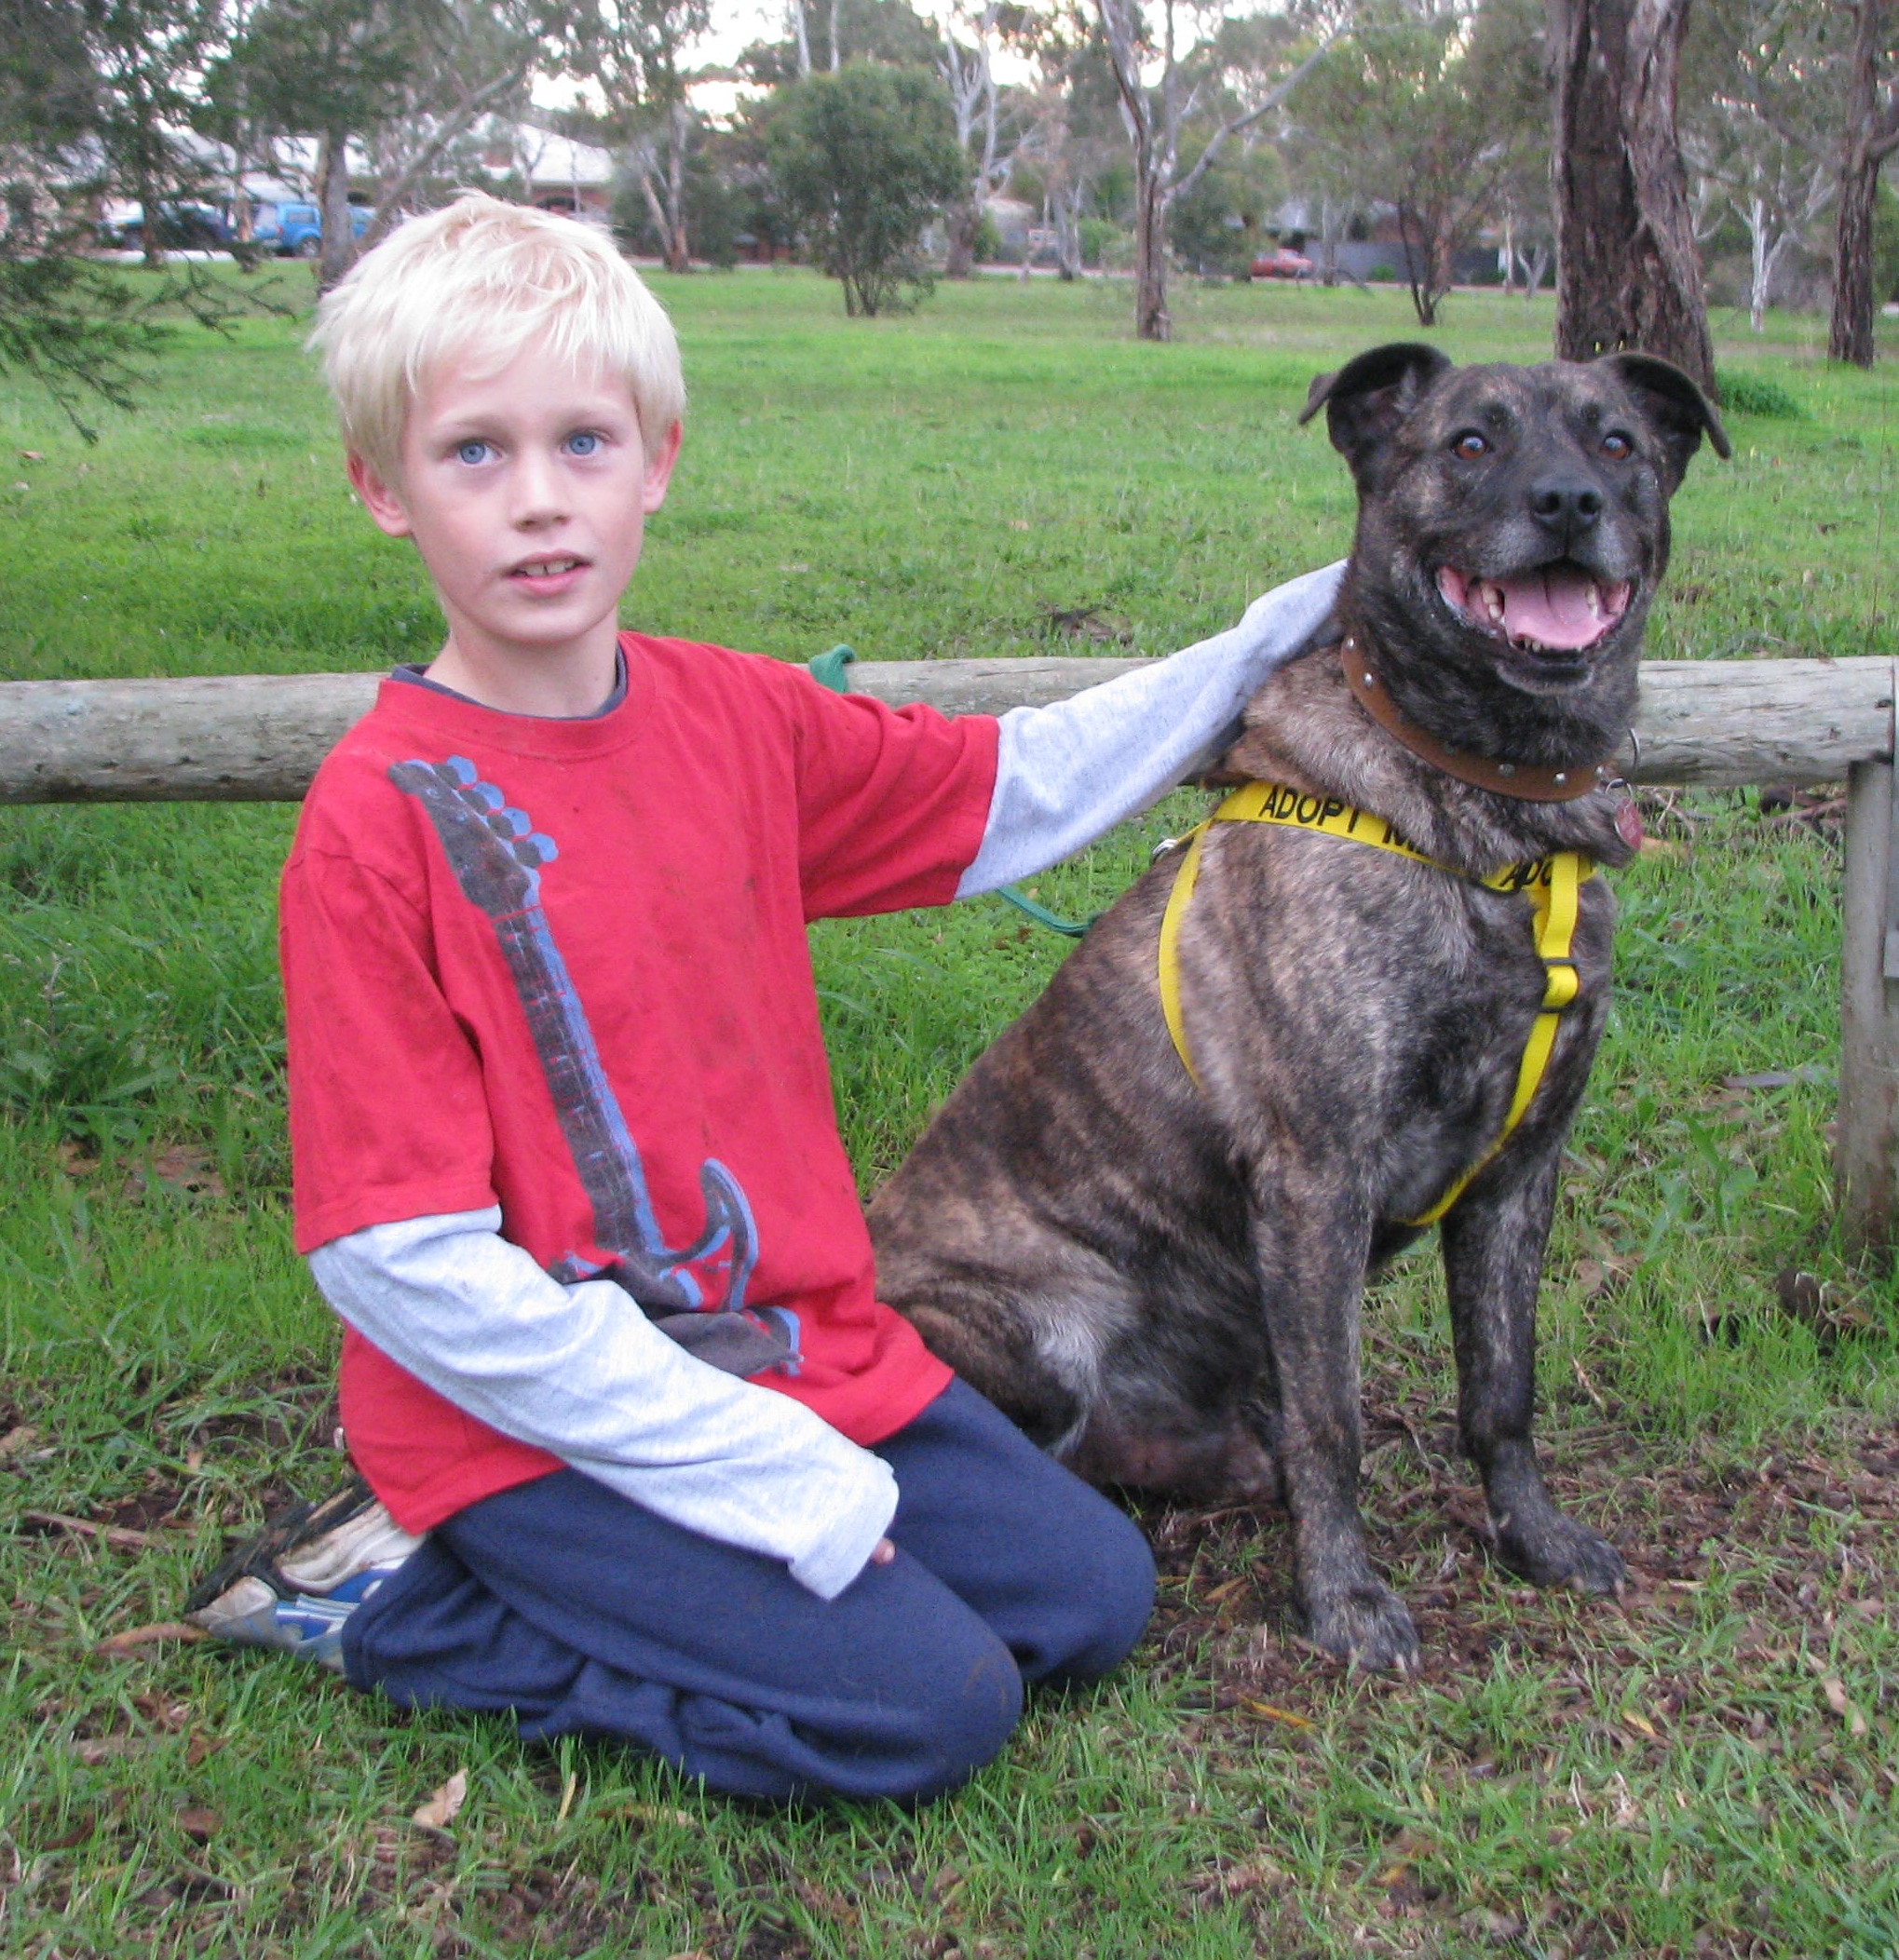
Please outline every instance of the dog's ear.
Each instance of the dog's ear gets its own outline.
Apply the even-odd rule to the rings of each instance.
[[[1669,493],[1678,487],[1704,433],[1716,454],[1724,460],[1731,456],[1731,445],[1716,410],[1694,381],[1672,362],[1636,351],[1601,356],[1596,364],[1608,368],[1634,398],[1662,439],[1670,466]]]
[[[1399,425],[1453,364],[1439,349],[1425,344],[1397,343],[1379,346],[1358,356],[1335,373],[1316,375],[1298,423],[1302,426],[1325,406],[1330,439],[1361,481]]]

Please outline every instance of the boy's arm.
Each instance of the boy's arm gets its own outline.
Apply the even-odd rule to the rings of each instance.
[[[456,1407],[513,1439],[542,1448],[646,1509],[689,1531],[787,1562],[793,1577],[821,1598],[833,1598],[858,1575],[895,1514],[897,1489],[890,1468],[791,1399],[731,1376],[692,1357],[652,1325],[624,1291],[607,1280],[563,1287],[499,1233],[498,1207],[372,1226],[315,1249],[310,1267],[328,1302],[359,1333]]]
[[[1309,642],[1334,606],[1344,568],[1336,563],[1281,586],[1253,603],[1238,626],[1138,672],[1127,674],[1049,707],[1013,710],[1001,718],[997,780],[981,846],[957,885],[957,898],[989,891],[1057,862],[1156,800],[1225,744],[1242,708],[1275,668]]]

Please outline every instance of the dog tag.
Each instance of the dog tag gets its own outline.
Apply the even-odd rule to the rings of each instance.
[[[1640,850],[1644,833],[1639,809],[1634,797],[1623,800],[1617,810],[1615,821],[1618,833],[1631,850]]]

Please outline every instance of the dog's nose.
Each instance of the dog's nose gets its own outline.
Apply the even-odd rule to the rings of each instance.
[[[1545,526],[1566,537],[1591,528],[1601,515],[1605,500],[1600,489],[1586,479],[1572,476],[1544,478],[1532,484],[1529,493],[1530,512]]]

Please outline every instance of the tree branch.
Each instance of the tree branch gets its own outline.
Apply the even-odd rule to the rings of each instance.
[[[1171,199],[1190,195],[1209,169],[1217,153],[1231,137],[1243,132],[1278,106],[1341,37],[1331,37],[1321,44],[1286,77],[1272,89],[1266,99],[1247,113],[1222,125],[1212,136],[1193,168],[1172,188]]]

